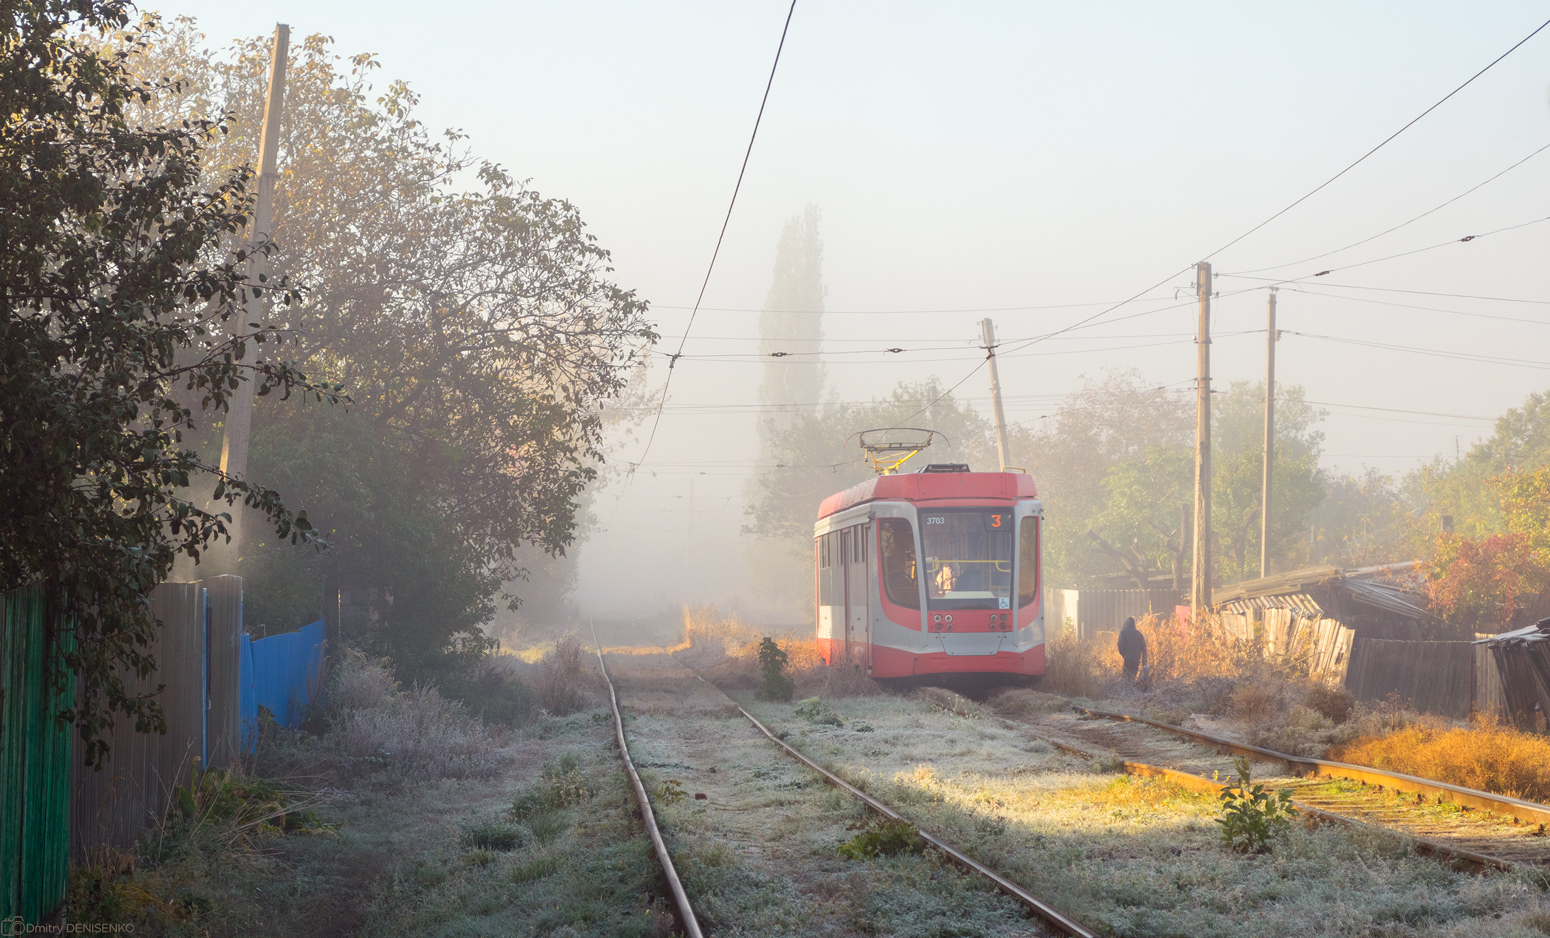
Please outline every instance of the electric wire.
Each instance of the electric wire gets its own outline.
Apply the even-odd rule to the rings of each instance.
[[[707,288],[729,224],[768,100],[796,3],[792,0],[783,28],[767,83],[739,172],[732,196],[704,279],[677,351],[670,360],[668,373],[658,404],[665,404],[677,360],[681,355]],[[643,463],[651,448],[661,419],[660,405],[641,457],[632,464],[631,472]]]
[[[1324,288],[1333,288],[1387,292],[1416,295],[1515,303],[1539,305],[1550,305],[1550,300],[1503,297],[1473,294],[1464,294],[1364,285],[1328,283],[1321,282],[1315,285]],[[1240,274],[1224,274],[1220,276],[1261,281],[1274,286],[1290,282],[1273,278],[1251,277]]]
[[[1282,216],[1341,178],[1453,97],[1550,25],[1550,19],[1547,19],[1527,35],[1451,91],[1351,163],[1317,186],[1270,216],[1207,254],[1201,260],[1206,260],[1239,243]],[[1026,340],[1011,351],[1016,352],[1035,344],[1064,334],[1091,323],[1165,285],[1170,281],[1188,271],[1196,265],[1189,264],[1171,273],[1155,283],[1125,299],[1111,305],[1064,328]],[[1002,342],[985,348],[985,356],[971,370],[939,396],[931,400],[923,407],[905,419],[905,423],[924,413],[975,375],[984,367],[995,353],[995,349],[1006,343]],[[640,459],[633,463],[631,471],[641,465],[650,447],[660,421],[661,411],[659,407],[645,450]],[[691,327],[699,306],[700,299],[696,299],[695,312],[691,313],[690,322]],[[667,384],[671,382],[672,366],[676,361],[676,355],[670,364]],[[680,343],[679,350],[680,355],[688,334],[687,327],[684,338]],[[666,403],[666,386],[660,403]],[[785,33],[783,29],[781,43],[783,47]],[[773,83],[774,67],[769,81]],[[749,146],[750,154],[753,142],[751,138]],[[789,27],[790,13],[788,12],[787,27]],[[779,48],[775,59],[778,65]],[[1527,367],[1541,367],[1537,363]],[[763,104],[761,103],[760,114],[762,118]],[[701,299],[705,291],[702,284]],[[732,211],[729,205],[728,220]],[[707,271],[706,283],[708,283],[709,271]],[[718,238],[717,252],[721,243]],[[747,157],[745,156],[744,167],[746,168]],[[1438,352],[1432,352],[1432,354],[1449,354]],[[742,179],[740,172],[739,179],[739,187]],[[793,0],[792,9],[794,11],[795,0]],[[758,130],[756,120],[755,135]],[[1546,363],[1544,367],[1550,367],[1550,363]],[[766,99],[769,94],[766,88]],[[723,228],[723,236],[725,229],[725,222]]]
[[[1332,256],[1362,245],[1399,230],[1436,212],[1462,199],[1503,176],[1544,152],[1550,149],[1550,144],[1546,144],[1504,169],[1460,194],[1410,219],[1371,236],[1336,249],[1296,261],[1220,275],[1224,276],[1238,276],[1299,265]]]
[[[1377,258],[1327,269],[1304,277],[1287,279],[1271,285],[1276,286],[1310,280],[1332,273],[1371,265],[1417,254],[1460,243],[1469,243],[1486,237],[1543,223],[1550,220],[1550,215],[1476,234],[1472,234],[1426,246]]]
[[[1330,185],[1370,157],[1457,94],[1543,30],[1550,25],[1549,18],[1526,36],[1458,86],[1353,162],[1310,191],[1266,219],[1205,256],[1202,260],[1207,260],[1238,243],[1266,226]]]
[[[1334,336],[1282,329],[1281,334],[1298,336],[1344,344],[1472,362],[1538,369],[1550,369],[1550,361],[1542,361],[1473,354],[1449,350],[1435,349]]]
[[[1546,326],[1550,326],[1550,320],[1508,316],[1395,302],[1391,300],[1384,300],[1333,293],[1307,288],[1327,286],[1323,284],[1298,284],[1298,292],[1308,296],[1422,311],[1443,313],[1465,317]]]

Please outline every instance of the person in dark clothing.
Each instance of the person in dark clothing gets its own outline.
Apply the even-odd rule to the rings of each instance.
[[[1123,660],[1124,674],[1128,681],[1135,682],[1138,675],[1147,662],[1147,647],[1145,638],[1137,628],[1134,617],[1127,617],[1118,636],[1117,648]]]

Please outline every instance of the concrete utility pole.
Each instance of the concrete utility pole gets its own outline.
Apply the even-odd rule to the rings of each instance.
[[[268,238],[271,232],[274,194],[278,179],[277,157],[288,52],[288,24],[277,24],[272,52],[269,85],[261,132],[258,186],[252,225],[246,247],[250,250]],[[220,469],[228,476],[242,478],[246,476],[254,392],[254,381],[242,381],[234,391],[226,419]],[[241,322],[234,329],[239,332],[247,328],[246,323],[263,321],[267,304],[266,298],[248,293]],[[248,275],[250,284],[257,284],[267,269],[267,254],[255,250],[249,259]],[[240,504],[233,513],[232,542],[240,552],[243,514]],[[250,343],[245,354],[254,358],[259,354],[257,345]]]
[[[996,359],[993,322],[987,318],[982,321],[983,336],[988,358],[997,440],[998,456],[1000,464],[1000,471],[1005,472],[1010,462],[1008,448],[1006,426]]]
[[[1196,617],[1211,606],[1210,568],[1211,516],[1210,494],[1211,490],[1210,437],[1211,432],[1210,377],[1210,308],[1212,281],[1211,265],[1207,262],[1199,262],[1196,269],[1196,285],[1199,315],[1197,346],[1198,351],[1195,498],[1191,608],[1192,616]]]
[[[1267,313],[1267,362],[1264,417],[1263,468],[1261,511],[1260,577],[1269,576],[1269,553],[1273,455],[1275,380],[1275,348],[1278,337],[1276,325],[1277,299],[1276,287],[1269,290]]]

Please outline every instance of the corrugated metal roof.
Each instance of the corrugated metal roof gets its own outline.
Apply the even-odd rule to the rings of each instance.
[[[1244,614],[1252,610],[1279,609],[1289,609],[1302,614],[1321,617],[1325,614],[1317,601],[1308,593],[1284,593],[1240,598],[1221,603],[1221,608],[1225,611],[1240,614]]]
[[[1526,642],[1536,642],[1550,641],[1550,618],[1540,620],[1534,625],[1476,640],[1474,644],[1511,644],[1519,641]]]

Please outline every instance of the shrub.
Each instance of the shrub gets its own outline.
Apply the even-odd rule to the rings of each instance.
[[[1229,848],[1240,852],[1259,853],[1268,852],[1273,837],[1288,828],[1291,818],[1299,813],[1291,804],[1291,789],[1282,789],[1274,793],[1267,792],[1262,784],[1252,784],[1250,759],[1238,756],[1234,761],[1238,774],[1238,784],[1225,787],[1221,794],[1221,815],[1216,822],[1221,825],[1224,844]]]
[[[800,702],[793,712],[814,723],[833,726],[843,726],[843,721],[828,704],[818,697],[812,697]]]
[[[445,778],[489,777],[497,772],[504,761],[488,729],[461,704],[443,697],[434,687],[416,686],[401,691],[384,662],[371,662],[356,654],[343,659],[336,678],[332,727],[312,749],[291,754],[295,760],[319,762],[343,781],[389,776],[398,781],[418,781]]]
[[[583,803],[595,795],[596,790],[580,769],[580,758],[574,752],[567,752],[543,766],[539,784],[518,794],[506,815],[515,821],[526,821],[538,815]]]
[[[1404,773],[1486,791],[1542,802],[1550,800],[1550,739],[1502,726],[1478,716],[1469,728],[1448,727],[1434,721],[1416,723],[1379,735],[1363,736],[1329,754],[1335,760]]]
[[[773,638],[765,636],[758,646],[758,659],[764,680],[756,693],[760,699],[775,701],[790,702],[795,688],[794,681],[783,672],[789,660],[789,654],[778,645]]]
[[[871,860],[881,856],[892,856],[900,854],[918,854],[924,852],[925,843],[915,826],[903,820],[873,818],[858,825],[850,825],[852,830],[860,829],[861,833],[839,845],[837,849],[840,855],[853,860]]]
[[[1347,722],[1355,708],[1356,702],[1354,695],[1344,688],[1319,683],[1310,688],[1304,699],[1303,705],[1319,713],[1337,725]]]
[[[1240,684],[1235,688],[1226,701],[1227,715],[1246,721],[1255,721],[1267,716],[1279,709],[1277,689],[1260,682],[1253,681]]]
[[[515,665],[510,656],[487,655],[475,661],[471,666],[445,675],[438,684],[443,695],[459,701],[473,714],[490,723],[511,726],[526,723],[536,715],[540,707],[535,690],[514,671]]]
[[[541,662],[542,671],[537,688],[537,695],[540,706],[551,715],[565,715],[592,708],[594,699],[592,675],[583,668],[583,651],[580,641],[573,636],[566,636],[559,641],[556,646]]]
[[[978,704],[955,692],[943,687],[921,687],[918,692],[920,697],[939,710],[957,716],[967,718],[980,718],[986,714],[985,709]]]

